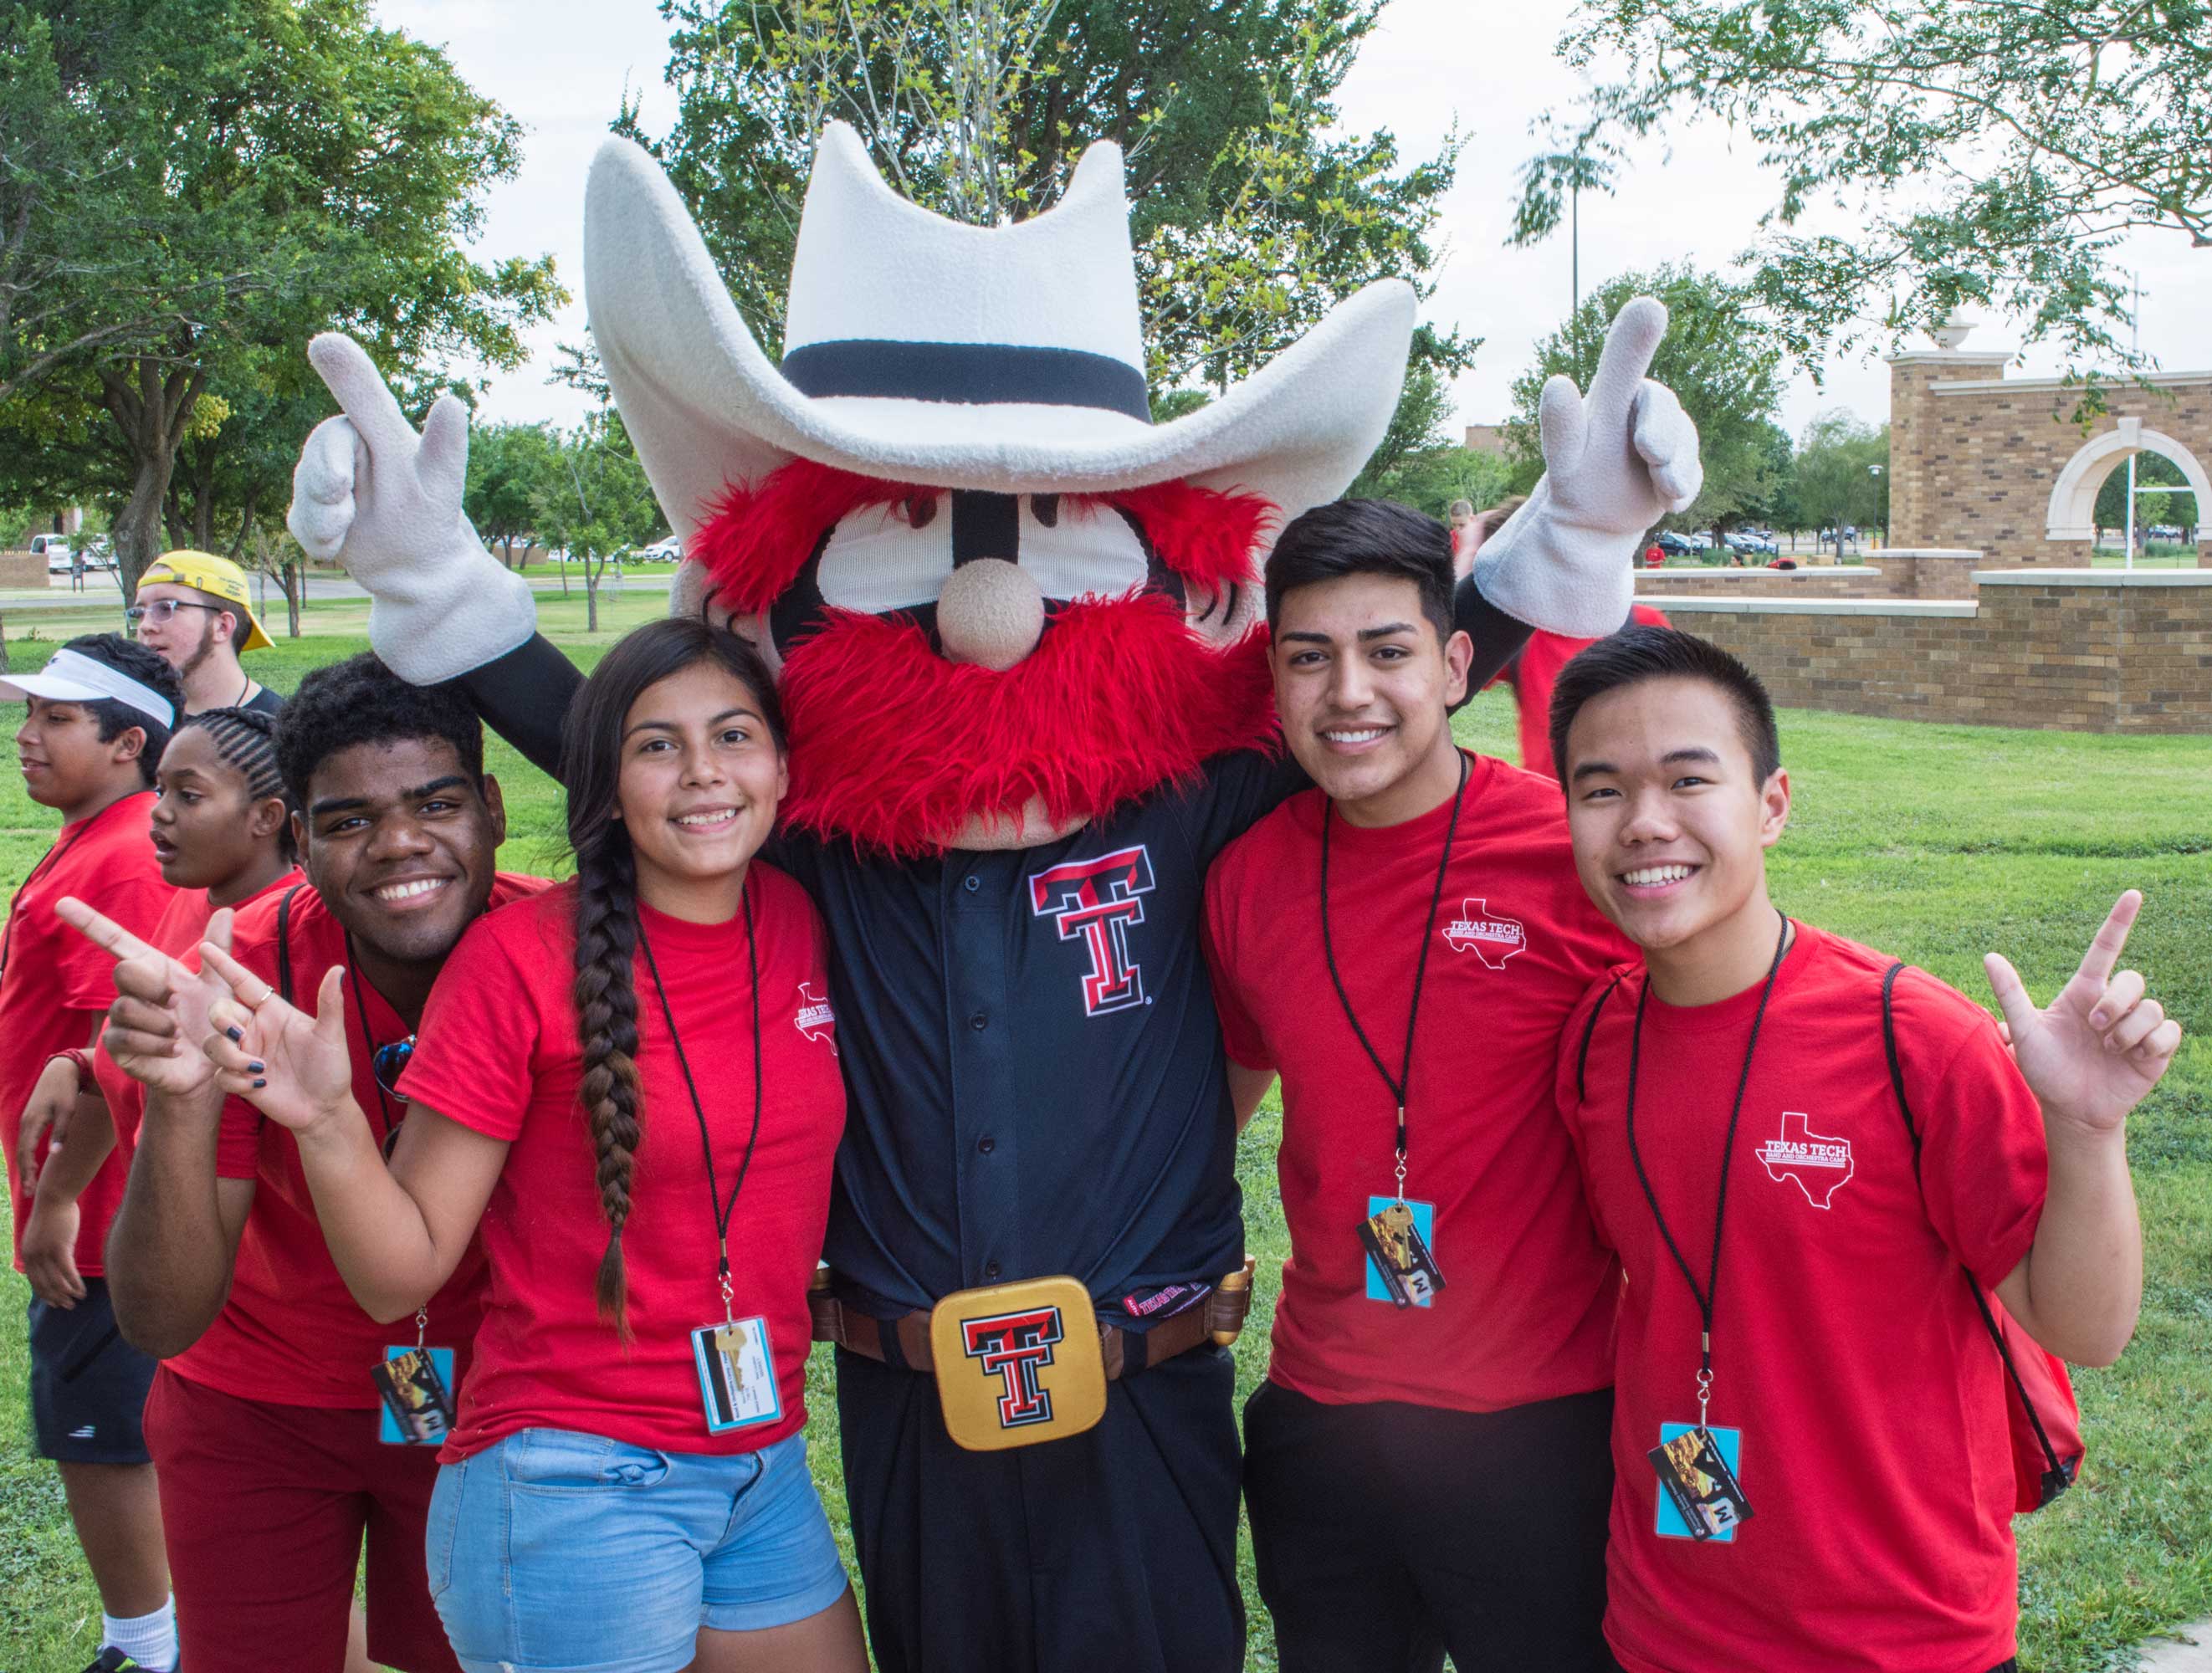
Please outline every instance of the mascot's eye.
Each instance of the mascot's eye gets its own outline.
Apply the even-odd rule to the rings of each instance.
[[[832,607],[873,615],[933,603],[953,570],[952,522],[932,498],[862,508],[842,519],[830,534],[819,556],[817,585],[823,602]]]
[[[1114,598],[1146,584],[1152,568],[1150,555],[1133,525],[1117,511],[1107,506],[1072,506],[1053,496],[1024,496],[1021,502],[1018,536],[1020,567],[1034,579],[1044,598],[1062,602],[1088,596]]]

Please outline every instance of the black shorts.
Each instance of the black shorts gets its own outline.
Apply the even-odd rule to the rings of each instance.
[[[1482,1414],[1388,1403],[1328,1405],[1268,1381],[1245,1405],[1245,1488],[1261,1594],[1273,1617],[1282,1673],[1437,1673],[1448,1651],[1460,1673],[1616,1673],[1603,1637],[1605,1549],[1613,1481],[1609,1435],[1613,1395],[1607,1390]]]
[[[157,1362],[124,1341],[115,1323],[106,1282],[100,1277],[86,1277],[86,1295],[71,1308],[56,1307],[33,1297],[27,1308],[31,1408],[36,1452],[56,1462],[127,1465],[149,1463],[143,1433],[143,1412]]]

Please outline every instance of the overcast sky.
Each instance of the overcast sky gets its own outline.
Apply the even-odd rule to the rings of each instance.
[[[1443,221],[1449,249],[1425,317],[1486,339],[1475,366],[1455,386],[1462,422],[1492,421],[1508,415],[1510,383],[1568,310],[1571,257],[1564,233],[1530,252],[1503,247],[1516,172],[1534,149],[1531,120],[1575,97],[1577,78],[1551,52],[1571,0],[1392,0],[1341,92],[1344,121],[1352,130],[1393,129],[1407,159],[1432,154],[1455,120],[1470,137]],[[532,361],[494,380],[483,408],[490,418],[571,422],[583,412],[582,397],[546,382],[556,342],[581,337],[581,218],[585,172],[626,89],[642,94],[647,129],[664,132],[674,115],[675,97],[663,82],[667,32],[652,0],[381,0],[382,20],[447,48],[461,74],[525,123],[524,163],[517,179],[492,193],[480,252],[488,257],[552,253],[575,299],[560,320],[534,335]],[[1775,201],[1771,178],[1716,124],[1702,124],[1647,145],[1615,197],[1584,197],[1581,265],[1585,292],[1613,274],[1673,258],[1721,267],[1755,241],[1759,215]],[[2212,279],[2212,255],[2191,252],[2179,237],[2137,235],[2127,257],[2142,273],[2142,341],[2170,370],[2212,367],[2212,311],[2201,305]],[[1789,387],[1781,419],[1795,435],[1818,410],[1841,404],[1876,422],[1887,415],[1887,369],[1878,361],[1831,363],[1824,389],[1801,375]],[[1970,346],[2011,346],[2019,339],[1999,321],[1983,326]],[[2055,373],[2063,362],[2054,349],[2031,350],[2027,370]]]

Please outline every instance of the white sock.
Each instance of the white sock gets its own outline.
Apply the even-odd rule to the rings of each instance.
[[[151,1673],[172,1673],[178,1661],[179,1648],[173,1597],[165,1600],[158,1609],[132,1619],[119,1619],[102,1613],[102,1644],[121,1649],[135,1662]]]

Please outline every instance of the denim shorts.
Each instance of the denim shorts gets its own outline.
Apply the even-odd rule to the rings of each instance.
[[[440,1472],[427,1523],[427,1566],[430,1593],[465,1673],[661,1673],[690,1665],[699,1628],[751,1631],[800,1621],[835,1604],[848,1582],[808,1466],[803,1431],[757,1452],[720,1456],[659,1452],[575,1431],[526,1428]]]

